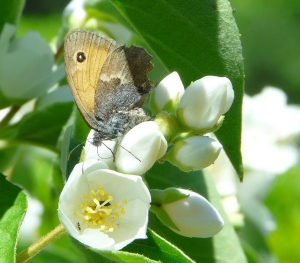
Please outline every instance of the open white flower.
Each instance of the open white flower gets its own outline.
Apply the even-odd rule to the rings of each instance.
[[[162,133],[159,131],[157,123],[153,121],[148,121],[140,124],[136,126],[127,133],[121,141],[120,144],[123,147],[118,147],[116,154],[116,166],[118,171],[123,173],[140,175],[144,173],[150,169],[158,159],[162,157],[165,153],[167,149],[167,142]]]
[[[98,250],[119,250],[134,240],[142,238],[147,238],[146,233],[148,218],[148,212],[151,200],[150,194],[146,186],[143,182],[141,176],[126,175],[107,169],[107,165],[101,161],[89,160],[75,166],[60,196],[59,201],[58,214],[61,222],[71,236],[86,245]]]
[[[158,85],[151,93],[150,101],[151,109],[156,113],[160,111],[165,110],[169,112],[175,112],[175,111],[184,92],[184,87],[179,76],[177,72],[173,72],[164,78]]]
[[[177,189],[184,194],[188,195],[188,197],[171,203],[166,204],[162,204],[162,208],[166,211],[168,215],[178,229],[170,227],[173,231],[183,236],[189,237],[193,237],[204,238],[211,237],[215,235],[220,232],[224,225],[224,221],[216,209],[202,196],[194,192],[188,190],[182,189]]]
[[[177,141],[171,149],[165,156],[164,158],[183,171],[189,172],[190,171],[200,170],[209,166],[214,163],[218,156],[223,146],[217,141],[213,139],[206,136],[193,136],[191,137]]]
[[[220,117],[230,109],[234,98],[234,92],[230,81],[227,77],[206,76],[192,83],[186,90],[181,99],[177,113],[178,117],[183,124],[195,130],[203,130],[213,128],[217,123]]]
[[[238,195],[241,206],[241,210],[263,235],[267,235],[276,228],[276,223],[273,216],[264,204],[263,200],[268,192],[273,183],[276,176],[285,172],[299,161],[299,150],[297,147],[298,142],[297,137],[300,132],[300,107],[296,105],[290,105],[286,94],[282,90],[273,87],[267,86],[259,93],[253,96],[244,95],[243,102],[243,110],[242,149],[243,161],[245,168],[245,179],[243,183],[239,185],[236,173],[233,168],[231,163],[223,150],[214,165],[209,167],[209,171],[214,178],[219,192],[223,196]]]

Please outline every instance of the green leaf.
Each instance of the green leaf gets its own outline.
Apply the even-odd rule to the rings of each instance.
[[[236,234],[225,213],[222,207],[219,196],[215,188],[214,183],[209,175],[202,174],[200,171],[187,173],[182,172],[177,168],[166,162],[162,164],[156,164],[146,173],[145,178],[150,189],[154,188],[163,189],[170,187],[178,187],[191,190],[200,194],[210,201],[210,202],[219,212],[225,221],[225,225],[221,232],[212,238],[188,238],[177,234],[166,227],[157,219],[155,215],[150,214],[149,227],[157,233],[165,238],[180,249],[193,260],[197,262],[214,263],[243,263],[247,262]]]
[[[89,262],[99,262],[106,263],[115,262],[124,263],[128,262],[129,263],[133,262],[140,263],[169,262],[189,263],[194,262],[192,260],[176,247],[161,237],[149,228],[147,234],[148,238],[146,239],[136,240],[132,243],[127,246],[121,251],[97,251],[86,249],[86,247],[73,238],[73,241],[77,248],[81,250],[88,261]]]
[[[0,193],[1,191],[0,205],[0,262],[14,262],[15,254],[16,247],[19,227],[24,216],[27,208],[27,203],[26,196],[20,188],[14,185],[7,181],[4,175],[0,173]]]
[[[60,159],[58,156],[55,159],[54,157],[52,161],[51,172],[51,176],[53,192],[54,190],[58,196],[59,196],[61,192],[63,189],[65,183],[60,164],[61,157]]]
[[[82,253],[86,259],[87,262],[94,262],[109,263],[118,262],[122,263],[126,262],[131,263],[131,262],[140,263],[155,263],[158,261],[154,261],[149,259],[142,255],[130,253],[129,252],[117,251],[94,251],[89,249],[85,246],[76,240],[72,239],[73,242],[76,246]]]
[[[123,249],[132,253],[136,253],[147,256],[149,258],[157,261],[158,262],[174,262],[174,263],[178,262],[182,263],[186,262],[195,262],[187,256],[175,246],[166,240],[150,229],[149,228],[147,234],[148,238],[144,240],[137,240],[127,246]]]
[[[35,144],[56,151],[56,145],[59,137],[64,126],[68,120],[71,114],[73,107],[73,102],[67,102],[63,103],[55,103],[38,109],[28,114],[21,119],[21,121],[14,125],[7,127],[1,131],[0,138],[5,139],[12,141],[17,141],[22,143],[26,143]]]
[[[300,215],[300,173],[300,167],[298,163],[297,165],[290,169],[285,173],[279,176],[275,177],[271,188],[266,198],[265,203],[272,213],[276,220],[277,226],[276,230],[267,236],[267,243],[272,251],[276,254],[280,262],[299,262],[300,256],[300,251],[298,246],[300,233],[300,225],[299,221]]]
[[[0,89],[0,109],[3,109],[11,105],[11,102],[8,100],[6,98],[3,94],[3,93]]]
[[[241,243],[243,247],[243,249],[248,261],[248,263],[262,263],[259,259],[259,255],[255,249],[254,249],[248,244],[242,240],[241,239]],[[267,262],[262,262],[265,263]]]
[[[179,200],[187,198],[189,195],[184,193],[177,188],[168,188],[163,190],[155,189],[150,190],[151,197],[152,203],[163,204],[167,204],[172,203]]]
[[[114,262],[104,257],[93,251],[89,249],[81,243],[75,239],[71,237],[70,237],[72,242],[78,251],[82,253],[82,256],[87,260],[84,262],[94,262],[109,263]]]
[[[7,169],[13,164],[15,156],[17,155],[18,151],[18,147],[14,146],[16,147],[4,147],[1,149],[0,150],[0,171],[4,171]]]
[[[114,252],[110,251],[101,251],[100,254],[105,257],[113,261],[113,262],[122,263],[129,263],[133,262],[140,263],[159,263],[159,261],[155,261],[148,258],[141,254],[136,254],[127,252],[119,251]]]
[[[129,245],[125,247],[123,251],[99,251],[97,252],[107,258],[119,263],[126,262],[130,263],[133,262],[174,262],[174,263],[178,262],[182,263],[187,262],[194,262],[186,256],[183,252],[151,230],[150,229],[147,233],[148,238],[144,240],[137,240]]]
[[[68,126],[66,129],[64,134],[63,137],[61,148],[61,153],[60,164],[62,175],[64,182],[66,182],[67,178],[67,165],[69,157],[69,148],[72,134],[73,130],[73,126]]]
[[[64,182],[67,180],[75,165],[79,163],[83,147],[82,143],[75,139],[71,138],[73,131],[73,126],[70,126],[66,129],[62,143],[61,158],[61,169]]]
[[[86,123],[85,121],[79,112],[79,111],[76,106],[74,117],[74,128],[73,137],[77,140],[82,142],[85,141],[91,129],[90,128]]]
[[[0,16],[0,32],[1,32],[5,23],[9,23],[15,25],[17,25],[19,22],[21,15],[25,2],[25,0],[3,0],[1,1]]]
[[[178,0],[168,1],[154,0],[150,1],[114,0],[110,0],[131,24],[136,31],[152,50],[151,54],[158,58],[169,72],[177,71],[186,86],[198,79],[206,75],[227,76],[232,82],[235,92],[235,99],[233,105],[230,110],[226,115],[224,123],[221,129],[216,133],[239,176],[242,180],[242,160],[240,151],[241,139],[241,111],[244,82],[244,72],[242,50],[238,30],[232,14],[232,8],[227,0],[203,1],[186,1]]]

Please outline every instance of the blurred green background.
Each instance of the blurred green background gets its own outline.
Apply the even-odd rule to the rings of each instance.
[[[247,94],[253,94],[261,90],[263,86],[270,85],[281,88],[287,93],[291,102],[300,103],[299,89],[300,87],[300,51],[299,47],[300,39],[300,1],[294,0],[287,1],[279,0],[244,0],[242,1],[236,0],[231,1],[232,6],[236,11],[234,14],[241,34],[241,38],[245,63],[246,80],[245,89]]]
[[[233,13],[240,31],[245,61],[246,82],[245,87],[246,94],[254,94],[258,92],[266,85],[270,85],[281,88],[288,94],[290,102],[300,103],[300,97],[298,91],[300,87],[300,50],[299,46],[300,40],[300,1],[296,0],[285,1],[283,0],[232,0],[231,3],[233,9]],[[28,30],[35,30],[40,31],[43,37],[49,41],[56,35],[61,25],[61,13],[63,9],[70,1],[64,0],[28,0],[25,5],[24,14],[21,20],[18,34],[21,35]]]
[[[287,1],[281,0],[232,0],[231,3],[240,33],[243,49],[246,76],[245,89],[246,93],[251,95],[259,92],[264,86],[269,85],[280,88],[288,94],[289,102],[300,104],[300,97],[299,93],[300,83],[300,0],[294,0]],[[266,239],[271,251],[283,263],[300,263],[300,251],[298,247],[300,240],[300,167],[295,167],[277,178],[265,202],[275,216],[279,228]],[[26,4],[17,35],[22,35],[28,30],[37,30],[49,42],[56,36],[61,26],[61,17],[63,9],[69,1],[65,0],[29,0]]]

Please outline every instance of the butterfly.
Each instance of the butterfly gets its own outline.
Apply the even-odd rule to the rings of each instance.
[[[103,140],[111,140],[117,138],[125,133],[134,126],[151,118],[147,114],[141,107],[146,97],[155,86],[156,84],[148,79],[147,75],[153,69],[153,65],[151,64],[152,56],[148,54],[146,50],[140,47],[134,46],[127,47],[123,45],[118,47],[114,40],[102,36],[98,34],[80,29],[75,29],[66,36],[64,43],[64,55],[66,74],[70,88],[77,106],[81,114],[88,126],[96,131],[92,143],[97,146],[101,144]]]

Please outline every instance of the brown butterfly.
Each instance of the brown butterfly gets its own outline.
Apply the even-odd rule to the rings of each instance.
[[[147,76],[154,66],[150,62],[152,58],[143,48],[134,46],[129,47],[123,46],[117,47],[115,41],[95,33],[79,29],[75,29],[68,34],[64,42],[64,53],[66,74],[69,85],[78,108],[89,127],[96,131],[93,141],[93,145],[100,145],[103,140],[110,140],[118,137],[126,132],[134,126],[150,118],[144,110],[140,107],[151,90],[155,86],[154,82],[150,81]]]

